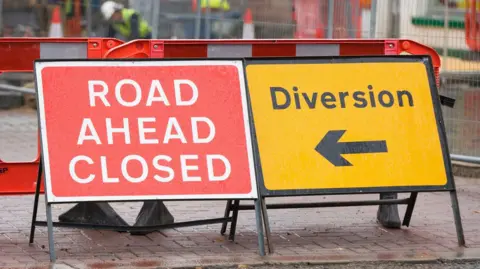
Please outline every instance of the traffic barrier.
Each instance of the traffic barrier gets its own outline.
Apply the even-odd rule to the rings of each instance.
[[[269,57],[261,60],[268,63],[275,57],[297,57],[292,59],[296,61],[306,57],[314,61],[322,61],[315,56],[329,56],[330,61],[342,61],[337,56],[371,55],[396,55],[402,53],[431,55],[431,79],[438,82],[438,72],[440,65],[439,56],[431,49],[409,40],[204,40],[200,41],[182,40],[136,40],[125,44],[113,39],[59,39],[57,44],[52,40],[47,43],[66,48],[71,46],[83,47],[72,51],[82,56],[62,58],[108,58],[114,59],[123,58],[179,58],[203,61],[207,58],[231,58],[236,59]],[[410,199],[393,200],[365,201],[356,205],[371,205],[407,203],[411,215],[418,192],[428,190],[438,190],[437,187],[422,189],[397,188],[395,185],[393,188],[371,189],[371,192],[412,192]],[[236,220],[239,210],[252,209],[250,206],[240,205],[239,199],[235,197],[227,202],[226,214],[221,220],[224,224],[221,230],[224,234],[227,220],[232,222],[229,238],[234,239]],[[47,222],[36,222],[36,212],[40,188],[36,192],[34,215],[32,223],[31,241],[33,238],[33,232],[36,225],[49,225],[50,236],[53,224],[49,204],[57,202],[79,202],[66,194],[59,200],[52,196],[47,207]],[[279,195],[306,194],[302,189],[292,193],[268,193],[264,185],[260,185],[261,197],[257,202],[257,221],[259,221],[258,214],[263,212],[268,240],[269,234],[268,219],[264,197]],[[79,225],[72,225],[78,227],[96,227],[108,229],[121,229],[131,231],[155,230],[159,227],[173,227],[173,224],[158,226],[128,227],[119,225],[107,225],[101,226],[86,223]],[[21,44],[13,47],[24,49],[29,46],[39,51],[37,55],[41,54],[42,41],[30,39],[27,43],[17,40]],[[458,207],[453,181],[448,178],[448,182],[443,190],[451,191],[456,214]],[[333,206],[328,204],[300,205],[295,204],[281,205],[269,205],[268,208],[302,207]],[[377,151],[385,151],[384,141],[379,140],[371,146]],[[455,216],[459,237],[459,244],[463,236],[459,215]],[[111,199],[101,199],[86,196],[84,205],[91,204],[95,201],[107,201]],[[319,142],[317,154],[329,160],[328,154]],[[361,188],[347,186],[346,193],[358,193]],[[371,145],[371,141],[365,139],[364,143],[352,143],[363,149],[363,144]],[[311,106],[313,101],[312,96],[307,94],[308,101],[302,105]],[[297,97],[306,98],[302,95],[296,95],[292,93],[291,102],[297,102]],[[262,158],[262,148],[254,150],[256,157]],[[53,56],[48,58],[61,58],[63,50],[57,48],[56,52],[58,57]],[[339,130],[332,130],[331,136],[340,138]],[[347,203],[335,203],[335,206],[354,205],[351,201]],[[67,223],[54,223],[58,226],[73,226]],[[326,194],[316,189],[311,194]],[[338,149],[340,153],[351,144],[346,144],[343,149]],[[264,177],[257,182],[265,184]],[[139,195],[130,199],[142,199]],[[54,240],[50,237],[51,247]],[[68,48],[64,54],[69,55]],[[255,63],[249,59],[248,64]],[[261,246],[260,253],[262,253],[263,243]],[[220,223],[220,218],[214,220]],[[43,178],[37,177],[38,182]],[[259,211],[260,205],[264,210]],[[263,230],[259,229],[259,236]],[[119,200],[114,196],[113,200]]]
[[[61,39],[47,38],[2,38],[0,41],[0,73],[9,72],[33,72],[33,62],[38,59],[61,58],[101,58],[110,49],[124,42],[115,39],[69,38]],[[34,194],[36,189],[36,180],[39,162],[38,156],[31,162],[5,162],[0,159],[0,169],[5,172],[0,175],[0,195]],[[43,193],[43,185],[39,188]]]
[[[334,40],[314,39],[290,40],[286,39],[278,40],[143,40],[137,40],[126,43],[116,39],[86,38],[1,38],[0,43],[0,72],[33,72],[33,62],[38,59],[48,59],[77,58],[81,59],[110,58],[198,58],[206,57],[210,58],[229,57],[266,57],[323,56],[381,55],[397,55],[401,53],[407,53],[417,55],[431,55],[437,82],[439,82],[440,59],[433,49],[410,40]],[[5,163],[0,161],[0,167],[9,171],[2,175],[0,182],[0,195],[34,194],[35,190],[38,162],[38,157],[34,162],[12,163]]]
[[[187,41],[169,42],[147,41],[136,41],[129,44],[122,45],[106,55],[111,56],[121,52],[126,55],[143,58],[154,57],[181,57],[190,58],[207,57],[211,58],[220,57],[286,57],[301,56],[305,57],[318,55],[334,56],[371,55],[391,55],[406,54],[429,55],[432,66],[430,78],[437,86],[440,82],[439,77],[440,59],[436,52],[431,49],[409,40],[364,40],[365,43],[352,45],[358,40],[308,40],[303,42],[295,40],[275,40],[275,45],[270,41],[259,40],[254,42],[250,41],[219,41],[215,42],[209,41]],[[424,188],[393,187],[389,188],[379,188],[372,192],[381,193],[381,195],[399,192],[412,192],[409,199],[384,199],[371,201],[309,204],[289,204],[269,205],[268,208],[296,208],[333,206],[388,205],[407,204],[407,210],[402,224],[408,227],[418,193],[422,191],[450,191],[459,245],[465,245],[456,192],[449,168],[445,170],[449,181],[443,186],[428,186]],[[252,206],[241,206],[238,201],[227,201],[225,216],[237,215],[239,210],[246,210],[253,209]],[[267,206],[262,195],[268,194],[264,185],[261,191],[261,200],[266,228],[267,240],[269,244],[269,250],[273,253],[273,247],[270,243],[270,231],[268,223]],[[453,106],[454,100],[444,96],[439,96],[440,103],[447,106]],[[358,188],[354,189],[350,188],[343,193],[364,193]],[[448,168],[450,163],[449,156],[442,156]],[[443,153],[448,150],[445,142],[442,146]],[[225,234],[226,226],[225,222],[220,232]],[[439,129],[443,130],[443,123],[439,123]],[[383,140],[373,146],[383,145]],[[289,193],[306,194],[298,189],[298,192]],[[331,135],[340,137],[338,132]],[[438,184],[437,181],[429,184]],[[231,47],[225,52],[226,47]],[[273,192],[269,195],[276,196]]]

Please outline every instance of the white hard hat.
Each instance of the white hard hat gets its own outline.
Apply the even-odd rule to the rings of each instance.
[[[109,20],[115,11],[117,11],[123,9],[124,6],[121,4],[117,3],[113,1],[107,1],[103,3],[101,7],[101,11],[105,19],[105,20]]]

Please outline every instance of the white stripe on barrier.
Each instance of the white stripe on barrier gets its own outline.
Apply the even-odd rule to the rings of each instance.
[[[216,45],[212,44],[213,45],[208,45],[208,58],[233,58],[252,57],[252,45],[248,44],[234,44],[230,45],[224,44],[220,44]]]
[[[296,55],[294,56],[339,56],[340,54],[340,48],[338,44],[297,44],[296,47]]]
[[[83,59],[87,58],[87,43],[40,43],[40,58],[43,59]]]

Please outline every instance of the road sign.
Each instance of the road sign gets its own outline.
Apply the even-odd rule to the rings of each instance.
[[[247,61],[246,71],[263,180],[260,184],[265,195],[368,192],[388,191],[443,190],[452,188],[450,168],[439,99],[429,58],[410,56],[395,57],[312,59],[254,59]]]
[[[219,199],[224,198],[249,199],[257,197],[243,67],[242,61],[212,61],[208,60],[186,61],[44,61],[36,62],[35,69],[37,80],[40,123],[48,202],[99,201],[165,199]]]

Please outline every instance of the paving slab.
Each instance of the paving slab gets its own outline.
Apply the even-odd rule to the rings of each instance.
[[[231,242],[219,234],[220,224],[165,230],[144,236],[132,236],[127,233],[104,231],[54,228],[54,236],[58,259],[55,268],[146,268],[217,265],[309,262],[313,263],[386,260],[391,261],[429,261],[441,259],[480,259],[480,179],[456,178],[459,200],[467,244],[466,248],[458,248],[450,201],[448,193],[425,193],[419,195],[410,227],[394,230],[382,228],[375,220],[377,206],[363,207],[269,210],[275,253],[266,257],[260,257],[257,253],[257,241],[253,211],[240,211],[235,242]],[[33,195],[0,197],[0,268],[49,268],[48,244],[46,228],[38,228],[34,244],[29,246],[28,239],[33,203]],[[22,110],[0,112],[0,159],[32,159],[36,151],[36,121],[34,113]],[[165,202],[177,222],[223,216],[225,201],[206,201],[202,202]],[[376,199],[378,195],[326,196],[267,199],[267,203],[280,202],[307,202]],[[133,224],[141,203],[111,203],[117,211],[128,223]],[[72,205],[53,205],[54,220]],[[43,196],[40,201],[39,220],[45,220]],[[401,215],[405,210],[405,206],[400,206]]]

